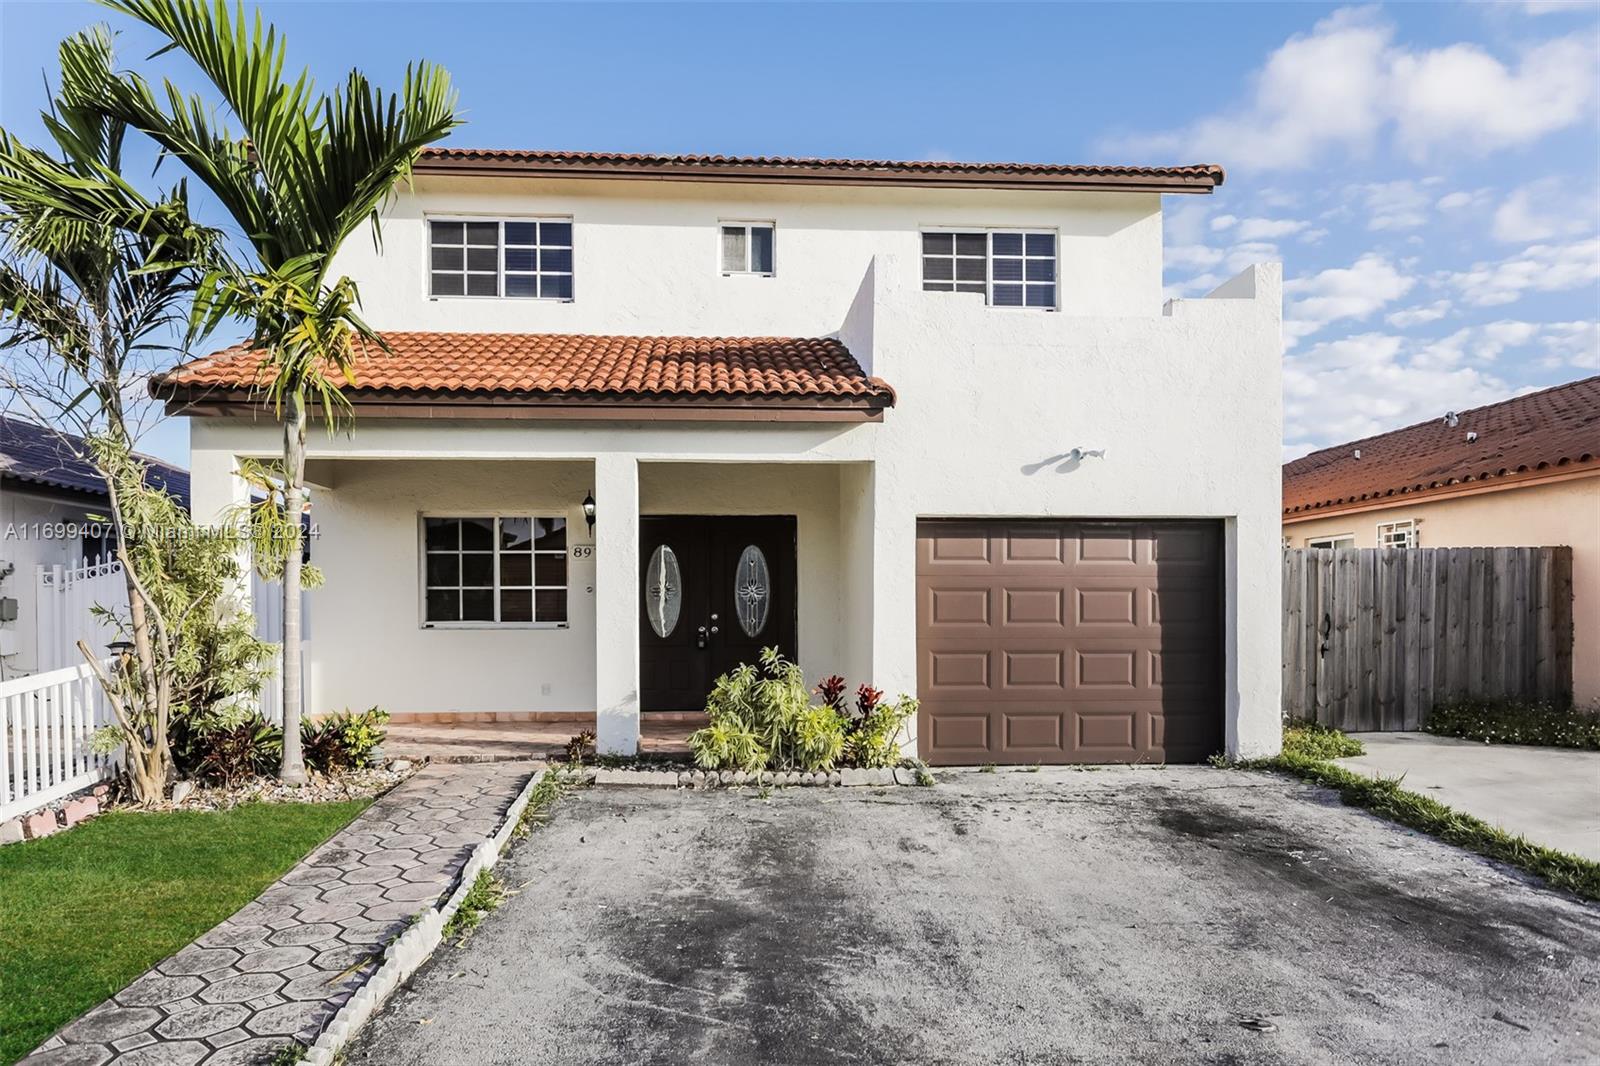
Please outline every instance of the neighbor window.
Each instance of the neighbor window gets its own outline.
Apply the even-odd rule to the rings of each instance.
[[[1346,534],[1320,538],[1308,539],[1305,545],[1309,548],[1332,549],[1349,549],[1355,547],[1355,539],[1353,534]]]
[[[424,517],[424,624],[564,625],[568,621],[566,519],[562,517],[505,516],[499,517]]]
[[[748,222],[724,222],[721,226],[721,269],[724,274],[743,273],[770,275],[774,274],[774,246],[775,226],[770,223]]]
[[[461,220],[430,220],[430,296],[510,297],[567,300],[573,299],[573,226],[570,218],[491,221]]]
[[[1003,230],[962,232],[923,232],[922,237],[923,289],[927,291],[983,293],[989,305],[1054,310],[1057,305],[1057,239],[1055,233]]]
[[[1393,548],[1414,548],[1418,546],[1418,530],[1415,520],[1403,520],[1379,524],[1377,528],[1378,547]]]

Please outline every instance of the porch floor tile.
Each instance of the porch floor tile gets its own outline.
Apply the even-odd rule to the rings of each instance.
[[[570,738],[582,731],[595,729],[593,715],[561,720],[509,722],[402,722],[389,725],[383,751],[388,758],[429,759],[435,762],[483,762],[543,758],[563,751]],[[642,716],[640,748],[643,754],[684,755],[688,754],[687,736],[705,723],[702,715],[683,721],[684,716],[676,715],[670,720],[660,720],[647,713]]]

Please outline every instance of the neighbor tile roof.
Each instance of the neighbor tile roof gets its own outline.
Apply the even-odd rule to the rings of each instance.
[[[703,399],[786,401],[846,401],[858,406],[885,407],[893,405],[894,391],[880,379],[866,375],[848,349],[837,339],[766,337],[745,338],[422,332],[385,332],[389,354],[372,345],[357,358],[351,396],[492,397],[634,401]],[[263,382],[260,354],[246,345],[237,345],[175,368],[156,383],[157,392],[177,391],[191,396],[208,391],[250,389]]]
[[[1283,508],[1285,516],[1305,517],[1394,498],[1441,491],[1469,482],[1487,482],[1576,468],[1585,464],[1600,470],[1600,375],[1459,413],[1458,425],[1449,426],[1443,416],[1417,425],[1314,452],[1283,466]]]
[[[0,415],[0,479],[84,492],[104,497],[107,493],[104,480],[92,465],[78,457],[85,445],[81,437],[13,417]],[[162,488],[179,498],[187,508],[189,497],[189,473],[141,454],[146,466],[146,482],[154,487]]]
[[[1031,184],[1051,184],[1062,178],[1098,185],[1151,187],[1208,192],[1225,181],[1224,168],[1215,164],[1151,166],[916,160],[883,160],[766,156],[685,155],[434,147],[424,150],[416,165],[423,170],[478,164],[500,168],[560,171],[619,176],[698,176],[735,175],[767,180],[840,178],[894,181],[920,180],[974,184],[1008,184],[1007,179],[1022,179]]]

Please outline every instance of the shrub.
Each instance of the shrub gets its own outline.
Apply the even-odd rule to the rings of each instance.
[[[1563,708],[1537,701],[1462,699],[1433,706],[1423,728],[1428,733],[1490,743],[1519,744],[1600,750],[1600,703],[1586,708],[1573,707]]]
[[[1364,755],[1364,749],[1360,742],[1336,729],[1313,722],[1298,720],[1290,720],[1283,729],[1283,755],[1318,760],[1326,760]]]
[[[585,759],[595,754],[596,735],[593,731],[585,730],[569,738],[565,750],[567,763],[581,766]]]
[[[242,715],[218,716],[182,722],[176,730],[174,748],[178,770],[201,780],[231,785],[250,778],[274,774],[281,759],[282,729],[253,710]],[[308,768],[324,773],[365,766],[386,735],[387,712],[377,707],[357,713],[347,711],[302,723],[301,734],[304,759]]]
[[[758,667],[746,663],[718,679],[707,703],[708,725],[688,738],[698,765],[708,769],[767,769],[830,770],[840,763],[875,768],[899,765],[901,729],[917,709],[917,700],[907,696],[886,704],[881,691],[862,684],[853,710],[844,702],[845,681],[836,675],[825,679],[817,688],[823,702],[814,705],[800,668],[771,648],[763,650]]]
[[[274,772],[281,759],[282,731],[255,712],[235,720],[218,720],[197,723],[181,720],[174,727],[174,754],[178,770],[200,780],[231,786],[242,781]]]

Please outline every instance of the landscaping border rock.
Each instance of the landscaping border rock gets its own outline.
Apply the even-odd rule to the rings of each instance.
[[[866,769],[854,768],[814,772],[762,770],[757,772],[664,768],[552,767],[548,772],[562,784],[635,787],[676,788],[688,790],[747,787],[883,787],[920,785],[918,769],[913,767]]]

